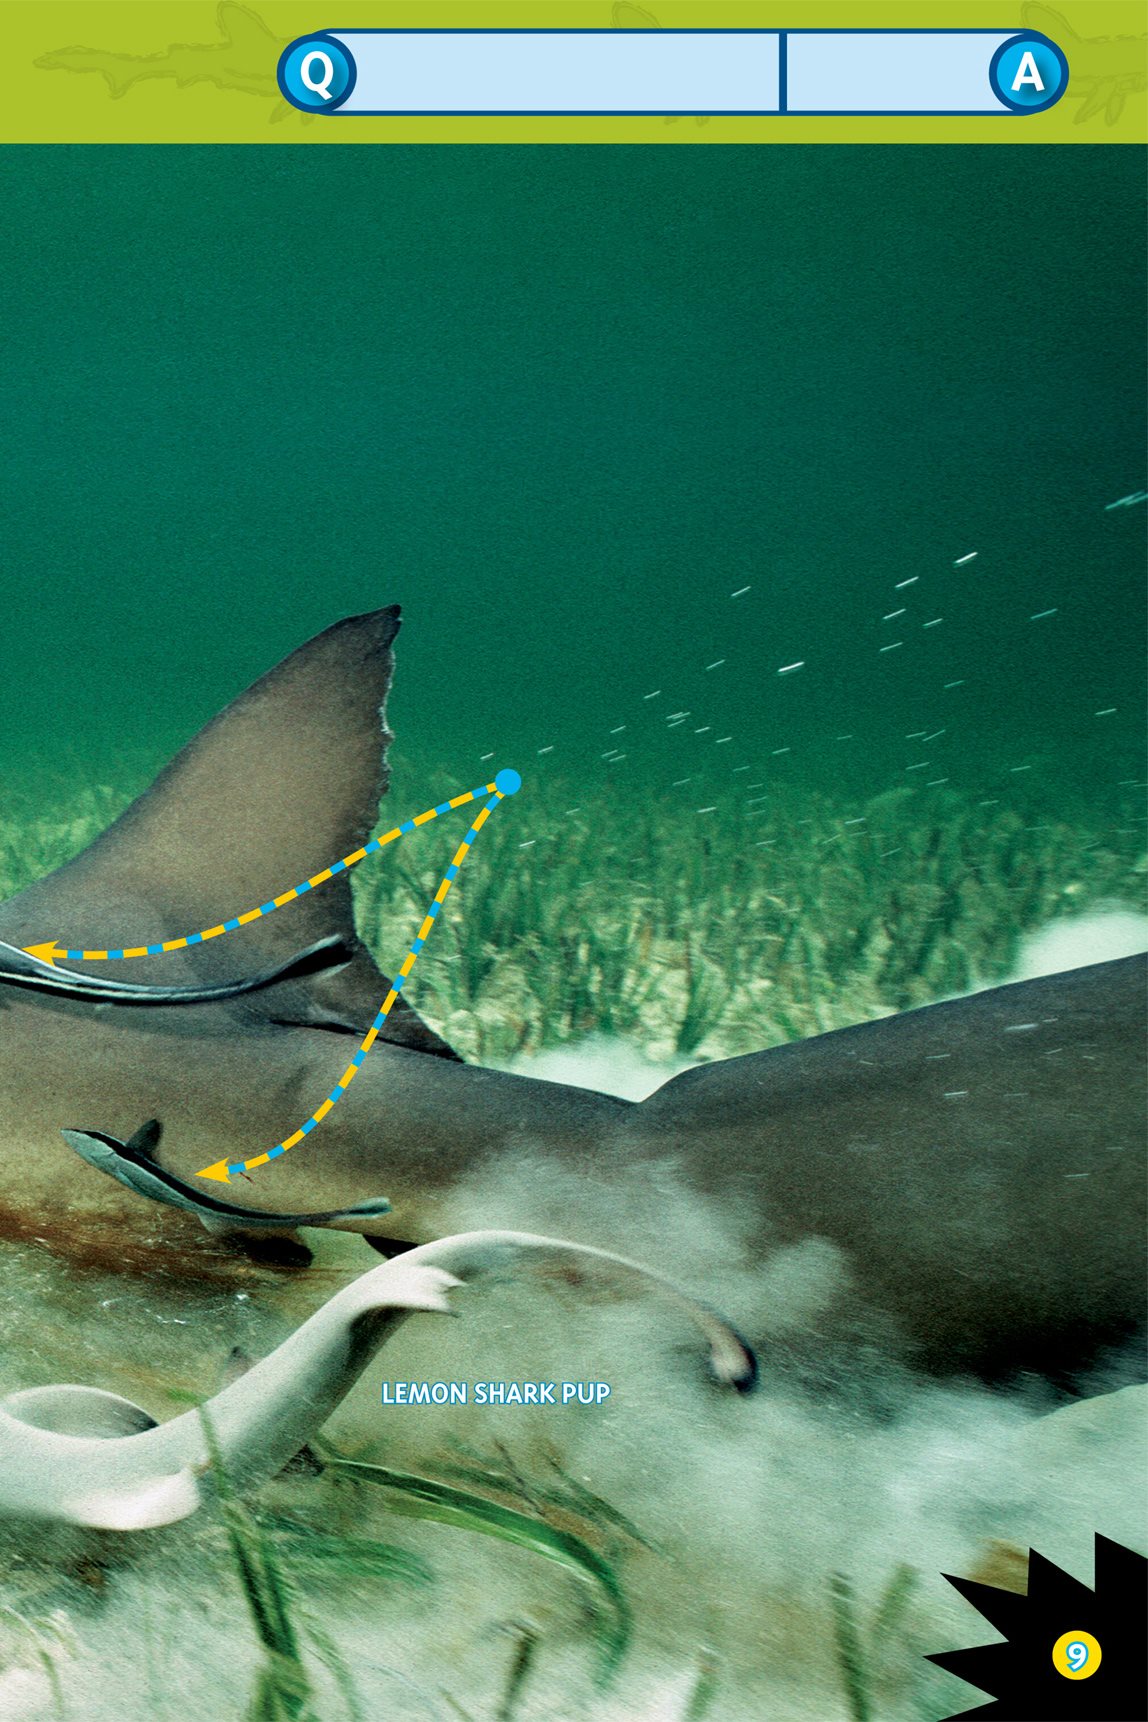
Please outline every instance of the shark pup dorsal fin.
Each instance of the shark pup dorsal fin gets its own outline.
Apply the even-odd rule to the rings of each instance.
[[[393,672],[392,644],[400,625],[398,605],[340,621],[299,648],[251,686],[202,729],[105,833],[77,858],[0,907],[0,937],[18,947],[57,936],[70,946],[103,949],[154,943],[202,930],[268,902],[362,845],[373,829],[387,784],[385,703]],[[308,1023],[336,1018],[366,1032],[390,985],[355,934],[349,878],[344,874],[228,936],[174,955],[131,960],[131,978],[152,983],[231,979],[295,952],[310,941],[338,934],[352,945],[352,959],[343,969],[247,997],[236,1009],[277,1022]],[[418,1050],[453,1056],[450,1049],[400,998],[379,1037]]]

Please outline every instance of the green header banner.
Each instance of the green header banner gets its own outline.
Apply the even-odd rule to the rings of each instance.
[[[0,137],[8,143],[628,143],[632,144],[815,143],[1145,143],[1148,51],[1140,0],[1065,0],[1063,11],[1033,0],[837,0],[750,4],[742,0],[651,0],[649,7],[618,0],[473,0],[362,4],[360,0],[280,0],[244,5],[233,0],[9,0],[0,10],[10,84],[0,117]],[[328,32],[455,31],[792,32],[804,55],[812,32],[1030,32],[1048,39],[1067,61],[1067,84],[1052,105],[1033,112],[763,113],[404,113],[308,112],[286,99],[277,73],[286,49],[294,40]],[[924,90],[919,106],[928,108],[927,73],[909,80]],[[785,102],[785,48],[782,40],[779,102]],[[864,105],[864,80],[858,72],[858,105]]]

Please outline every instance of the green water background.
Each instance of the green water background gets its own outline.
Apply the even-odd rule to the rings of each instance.
[[[805,785],[857,797],[938,780],[971,798],[1028,794],[1104,825],[1142,772],[1144,506],[1105,508],[1144,483],[1143,163],[1138,150],[1091,148],[9,148],[0,158],[7,241],[2,279],[4,556],[0,582],[0,782],[58,770],[114,783],[147,773],[251,678],[336,616],[399,599],[406,615],[391,716],[404,766],[395,792],[414,802],[432,764],[470,784],[487,753],[534,781],[667,794],[667,819],[743,798],[750,783]]]

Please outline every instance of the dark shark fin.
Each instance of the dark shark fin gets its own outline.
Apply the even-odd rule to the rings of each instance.
[[[139,1159],[152,1160],[158,1148],[162,1133],[162,1127],[158,1120],[152,1119],[143,1124],[129,1139],[124,1146],[127,1153]]]
[[[281,40],[273,35],[259,16],[235,0],[220,0],[217,12],[217,25],[229,44],[234,47],[248,48],[257,56],[265,52],[270,44],[279,44]]]
[[[119,948],[126,942],[150,944],[204,929],[266,903],[362,845],[373,829],[387,785],[385,703],[393,672],[392,644],[400,626],[398,605],[339,622],[306,643],[250,687],[201,730],[103,836],[68,864],[0,907],[0,938],[20,947],[55,937],[74,947]],[[332,1017],[367,1032],[390,984],[355,937],[349,879],[345,873],[242,929],[174,956],[132,959],[132,977],[153,984],[192,980],[224,980],[288,957],[310,941],[336,935],[349,941],[353,954],[345,968],[249,995],[230,1008],[271,1021],[305,1023]],[[454,1057],[450,1049],[400,998],[379,1037],[409,1048]]]

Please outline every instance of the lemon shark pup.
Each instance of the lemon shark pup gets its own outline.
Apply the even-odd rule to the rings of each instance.
[[[258,989],[194,1002],[117,1004],[27,986],[0,961],[0,1238],[37,1239],[76,1265],[225,1283],[238,1258],[219,1232],[244,1233],[253,1211],[276,1228],[319,1222],[417,1243],[499,1217],[522,1229],[552,1229],[552,1191],[614,1192],[617,1227],[626,1226],[628,1191],[673,1188],[704,1212],[736,1215],[747,1257],[767,1272],[777,1257],[815,1240],[835,1261],[835,1288],[809,1323],[817,1339],[837,1329],[937,1372],[1070,1374],[1128,1338],[1142,1321],[1144,969],[1136,958],[1026,982],[685,1072],[642,1103],[467,1065],[400,999],[342,1101],[307,1142],[231,1188],[196,1177],[201,1168],[254,1156],[281,1140],[331,1090],[390,987],[356,934],[346,874],[221,940],[130,963],[132,985],[226,987],[329,939],[341,942],[343,965],[281,975]],[[0,939],[16,953],[55,937],[77,948],[163,943],[279,894],[365,842],[387,785],[385,705],[400,614],[395,606],[336,623],[270,671],[195,737],[140,799],[78,858],[0,906]],[[126,1151],[144,1118],[163,1125],[152,1155]],[[575,1192],[568,1229],[581,1230]]]
[[[260,1482],[280,1470],[324,1423],[380,1347],[412,1311],[449,1312],[447,1293],[464,1282],[457,1276],[477,1273],[526,1254],[587,1258],[658,1285],[699,1326],[709,1342],[711,1367],[720,1381],[744,1391],[753,1384],[754,1361],[736,1334],[718,1317],[622,1258],[557,1239],[506,1232],[478,1232],[435,1241],[364,1275],[339,1291],[271,1354],[214,1397],[207,1410],[228,1475],[244,1486]],[[200,1502],[198,1478],[209,1466],[207,1441],[199,1412],[191,1411],[160,1425],[141,1407],[117,1395],[80,1385],[29,1388],[0,1400],[0,1517],[49,1519],[97,1528],[127,1530],[151,1528],[188,1516]]]

